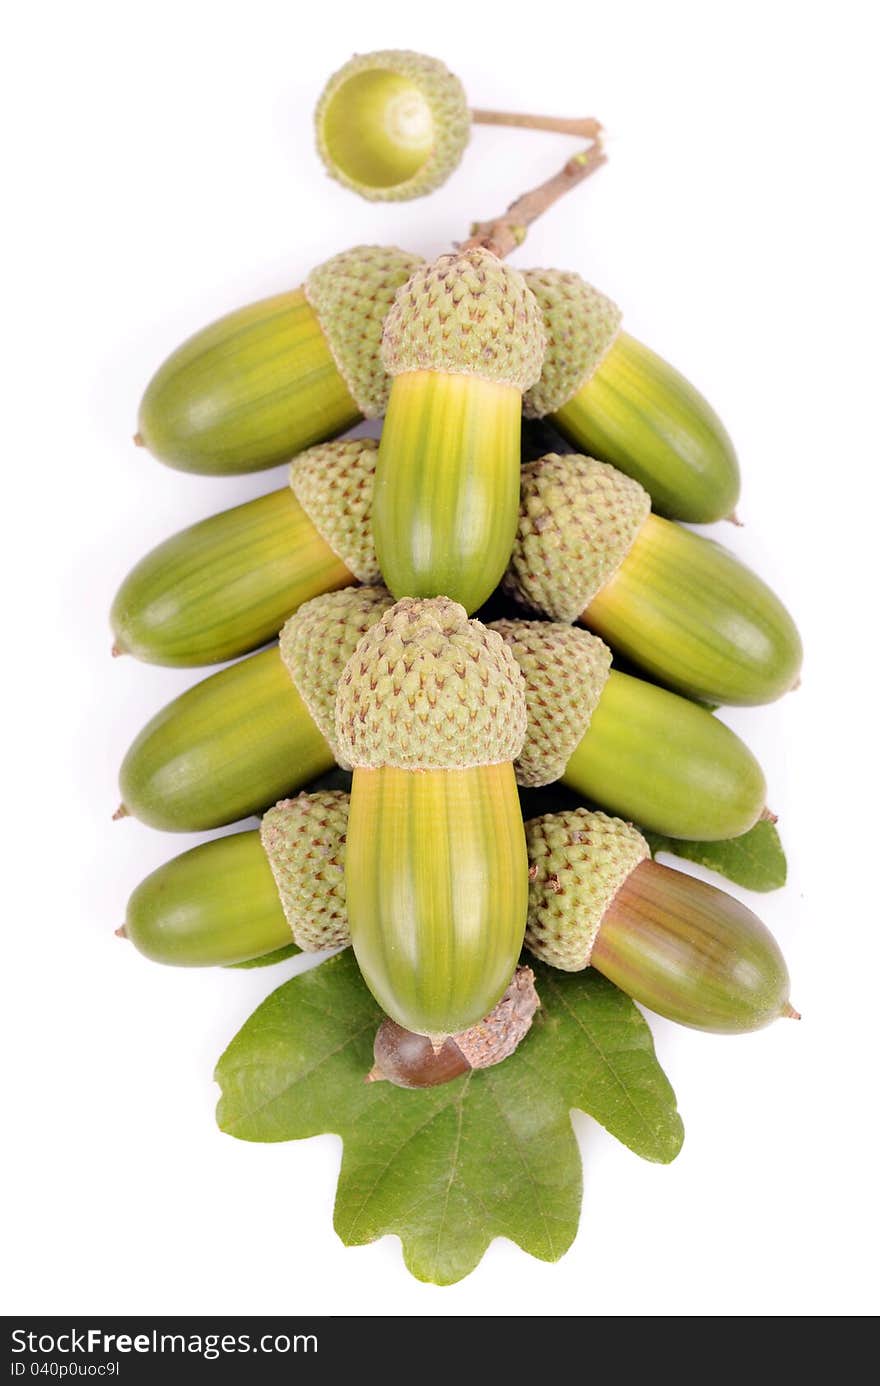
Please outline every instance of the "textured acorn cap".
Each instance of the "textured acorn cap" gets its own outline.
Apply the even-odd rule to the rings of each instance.
[[[592,716],[607,681],[612,659],[611,652],[601,639],[582,629],[555,622],[500,619],[491,623],[489,629],[497,631],[513,653],[524,675],[527,716],[526,736],[515,768],[517,783],[529,787],[545,785],[561,778],[571,756],[588,730]]]
[[[534,983],[534,973],[530,967],[522,966],[517,969],[511,982],[498,1003],[484,1019],[452,1038],[472,1069],[487,1068],[500,1063],[514,1052],[531,1027],[533,1016],[541,1004]]]
[[[617,818],[582,808],[543,816],[525,822],[525,829],[530,868],[529,904],[525,945],[536,957],[563,971],[579,971],[589,965],[593,945],[609,904],[634,869],[650,855],[647,842],[633,826]]]
[[[378,441],[368,438],[323,443],[302,453],[290,465],[289,482],[294,495],[324,540],[354,576],[362,583],[378,583],[382,579],[373,541],[371,516]]]
[[[395,297],[394,304],[385,321],[382,344],[382,361],[390,376],[421,370],[474,375],[523,390],[538,381],[543,360],[545,339],[540,307],[521,275],[488,250],[479,247],[443,255],[431,264],[419,266]]]
[[[379,418],[386,412],[391,383],[380,360],[382,324],[393,303],[395,294],[421,262],[420,258],[394,247],[360,246],[339,254],[315,268],[307,278],[304,287],[306,297],[316,315],[334,360],[354,402],[366,418]]]
[[[348,945],[350,938],[346,907],[344,856],[350,796],[340,791],[323,791],[280,802],[263,816],[260,828],[261,841],[274,875],[284,913],[297,945],[306,952]]]
[[[575,454],[565,455],[549,454],[522,467],[519,523],[510,563],[503,582],[504,590],[521,604],[560,621],[571,622],[577,619],[622,564],[650,511],[650,496],[639,484],[608,464]]]
[[[381,585],[347,588],[317,597],[301,606],[287,621],[280,634],[280,656],[319,731],[328,743],[337,762],[345,768],[351,768],[340,751],[335,732],[335,707],[337,686],[348,661],[365,632],[369,630],[393,601],[391,594]]]
[[[620,329],[622,314],[615,304],[575,273],[555,270],[535,269],[522,272],[527,284],[535,296],[542,311],[547,345],[540,379],[525,395],[523,405],[525,416],[538,419],[561,409],[593,375],[616,338]]]
[[[346,667],[339,685],[336,707],[336,734],[341,754],[353,767],[376,768],[387,766],[409,770],[460,769],[515,760],[521,748],[527,721],[523,678],[513,656],[499,635],[475,620],[469,620],[463,607],[445,597],[426,599],[405,598],[386,611],[361,640]]]
[[[356,55],[330,78],[319,100],[315,114],[317,145],[320,156],[331,175],[345,186],[369,200],[402,201],[425,195],[443,184],[459,162],[470,135],[470,114],[466,94],[460,81],[437,59],[407,50],[386,50],[363,55]],[[342,167],[332,147],[333,139],[328,132],[328,113],[349,84],[371,73],[392,75],[404,79],[417,94],[417,109],[413,111],[411,98],[408,106],[406,88],[400,83],[402,103],[395,116],[394,110],[380,122],[381,138],[396,140],[402,148],[411,141],[412,133],[407,127],[413,119],[420,125],[427,116],[429,141],[423,161],[402,181],[383,185],[357,177],[353,171]],[[353,108],[349,118],[358,128],[356,136],[362,143],[369,140],[369,133]]]

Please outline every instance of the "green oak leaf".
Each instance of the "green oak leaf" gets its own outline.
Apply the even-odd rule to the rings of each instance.
[[[234,964],[229,964],[228,968],[241,969],[258,968],[273,965],[294,956],[298,955],[301,951],[297,944],[292,943],[257,957]]]
[[[766,892],[780,888],[785,884],[787,873],[786,857],[775,825],[770,820],[761,820],[746,833],[736,838],[720,841],[707,842],[674,839],[642,829],[654,857],[663,852],[694,862],[714,871],[740,885],[755,891]]]
[[[439,1284],[458,1282],[475,1267],[494,1237],[505,1236],[539,1259],[553,1262],[567,1250],[576,1235],[581,1199],[581,1162],[570,1119],[572,1107],[588,1112],[641,1157],[662,1163],[673,1160],[684,1137],[672,1090],[655,1057],[650,1030],[632,1001],[597,973],[564,974],[533,962],[542,1005],[529,1034],[514,1055],[494,1068],[468,1074],[444,1086],[421,1091],[401,1090],[386,1082],[365,1083],[381,1012],[364,984],[349,949],[280,986],[250,1017],[219,1060],[215,1076],[222,1090],[216,1119],[224,1132],[249,1141],[287,1141],[333,1131],[344,1139],[344,1151],[333,1220],[345,1245],[363,1245],[389,1233],[399,1235],[407,1267],[419,1279]]]

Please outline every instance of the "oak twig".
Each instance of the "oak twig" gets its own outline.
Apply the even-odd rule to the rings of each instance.
[[[470,113],[472,121],[477,124],[533,129],[573,135],[585,139],[596,139],[601,133],[602,127],[599,121],[594,118],[572,118],[545,116],[522,113],[499,112],[481,109],[472,109]]]
[[[489,221],[473,223],[469,239],[463,243],[462,249],[483,247],[502,258],[524,242],[529,226],[561,197],[588,177],[607,160],[599,138],[594,143],[569,159],[562,169],[537,187],[519,196],[502,215]]]

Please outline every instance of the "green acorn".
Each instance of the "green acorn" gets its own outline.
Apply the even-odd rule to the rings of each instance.
[[[516,529],[519,485],[522,390],[538,378],[543,354],[543,333],[538,305],[519,274],[488,251],[478,248],[440,257],[434,264],[417,269],[397,294],[383,330],[382,359],[393,382],[378,455],[373,508],[373,528],[376,550],[384,581],[396,597],[446,595],[470,612],[482,604],[495,588],[507,565]]]
[[[318,151],[330,174],[345,186],[370,200],[407,200],[427,194],[440,186],[459,163],[470,134],[470,113],[462,84],[439,60],[406,50],[387,50],[354,57],[330,78],[321,96],[315,114]]]
[[[346,662],[360,639],[391,602],[390,594],[382,587],[360,587],[327,594],[303,605],[284,626],[279,644],[212,675],[173,700],[148,723],[127,751],[120,773],[122,803],[118,815],[131,814],[154,827],[169,831],[198,831],[228,824],[254,813],[331,769],[339,759],[334,720],[336,688]]]
[[[272,639],[286,619],[305,602],[323,593],[355,584],[379,582],[380,575],[372,538],[371,511],[377,442],[369,438],[322,444],[303,453],[291,464],[289,486],[218,514],[185,529],[151,550],[124,579],[111,608],[115,655],[130,653],[147,662],[180,667],[219,663],[248,652]]]
[[[524,411],[529,418],[550,417],[555,427],[579,449],[613,465],[642,484],[659,514],[683,521],[703,523],[730,517],[740,495],[739,465],[731,441],[716,414],[694,388],[668,364],[621,329],[621,313],[616,305],[574,273],[552,270],[530,270],[523,275],[543,310],[547,347],[540,381],[525,394]]]
[[[739,1033],[756,1030],[783,1016],[798,1018],[789,1001],[789,976],[778,945],[759,919],[740,902],[715,887],[650,860],[648,845],[635,828],[618,819],[581,809],[538,817],[525,823],[530,865],[529,915],[525,945],[537,958],[568,972],[593,966],[639,1003],[669,1019],[694,1028],[720,1033]]]
[[[801,639],[789,613],[768,587],[733,555],[716,543],[650,513],[650,498],[639,484],[607,464],[582,456],[549,454],[522,467],[519,527],[504,585],[508,593],[524,606],[564,622],[580,621],[657,680],[689,696],[726,704],[759,704],[775,700],[797,683],[802,659]]]
[[[346,666],[337,693],[336,728],[341,754],[354,767],[345,862],[347,906],[353,946],[363,978],[384,1011],[404,1029],[437,1038],[462,1031],[489,1013],[509,983],[522,945],[527,893],[525,844],[512,762],[522,747],[526,717],[522,675],[503,641],[447,598],[400,601],[366,632]]]
[[[584,797],[666,836],[706,840],[729,839],[749,830],[765,810],[766,785],[760,766],[743,742],[703,706],[611,668],[611,652],[599,638],[580,628],[546,621],[499,620],[490,624],[512,651],[524,675],[528,721],[526,737],[515,767],[518,784],[534,788],[559,780]]]
[[[349,935],[345,906],[344,849],[349,797],[342,792],[326,791],[280,802],[266,813],[259,829],[233,834],[200,845],[162,865],[140,884],[129,899],[122,935],[152,961],[179,966],[227,965],[254,959],[293,943],[304,952],[347,946]]]
[[[161,365],[148,385],[140,406],[137,440],[163,462],[183,471],[222,475],[252,472],[285,462],[308,447],[342,433],[362,418],[379,418],[385,413],[390,386],[379,358],[382,324],[397,291],[421,261],[398,248],[361,246],[334,256],[311,272],[303,288],[269,298],[229,314],[190,338]]]

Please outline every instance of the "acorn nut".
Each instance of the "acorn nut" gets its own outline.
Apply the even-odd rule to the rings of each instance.
[[[521,750],[526,720],[522,674],[500,636],[468,617],[462,606],[445,598],[403,600],[384,613],[362,638],[344,670],[337,695],[336,729],[340,752],[353,771],[345,866],[347,906],[353,946],[363,977],[382,1009],[403,1028],[437,1039],[467,1028],[490,1012],[511,980],[523,940],[528,885],[524,835],[512,763]]]
[[[789,1002],[789,974],[776,941],[752,911],[728,894],[691,876],[651,861],[647,842],[633,826],[601,813],[580,810],[544,815],[526,822],[530,867],[529,914],[525,945],[536,957],[564,971],[578,971],[592,965],[635,1000],[668,1019],[698,1029],[721,1033],[739,1033],[759,1029],[782,1016],[798,1018]]]
[[[130,653],[147,662],[182,667],[218,663],[242,655],[275,637],[283,622],[304,603],[320,594],[355,584],[381,581],[372,539],[371,512],[377,442],[369,438],[326,443],[305,451],[290,464],[289,486],[213,516],[172,536],[147,554],[125,578],[114,600],[110,616],[115,638],[113,654]]]
[[[575,273],[537,268],[523,273],[543,312],[547,344],[541,379],[524,397],[524,413],[533,418],[549,416],[555,428],[581,451],[609,463],[639,482],[649,493],[656,513],[681,521],[703,523],[731,517],[740,493],[739,467],[733,445],[720,420],[700,394],[672,367],[621,329],[620,308]]]
[[[360,246],[332,257],[311,272],[303,288],[266,299],[227,315],[191,337],[162,364],[149,382],[140,406],[136,440],[161,461],[180,470],[215,475],[247,473],[286,462],[307,447],[339,435],[363,418],[380,418],[386,409],[389,384],[379,357],[382,323],[397,291],[421,260],[395,247]]]
[[[540,373],[545,341],[538,306],[521,275],[488,251],[478,248],[442,256],[432,264],[418,268],[397,294],[383,329],[382,360],[393,381],[378,454],[373,507],[373,533],[383,580],[397,598],[443,595],[474,612],[495,589],[508,563],[517,525],[522,392]]]
[[[563,622],[580,621],[657,680],[691,697],[727,704],[761,704],[780,697],[797,683],[803,654],[799,636],[791,616],[773,592],[734,555],[716,543],[650,513],[650,498],[640,485],[604,462],[578,455],[549,454],[523,466],[518,531],[503,587],[519,604]]]
[[[450,1036],[436,1046],[425,1036],[406,1030],[387,1017],[379,1027],[374,1043],[374,1066],[365,1081],[387,1080],[402,1088],[421,1088],[438,1086],[472,1071],[492,1067],[507,1058],[514,1052],[531,1027],[532,1019],[540,1003],[534,984],[534,975],[530,967],[519,967],[499,1002],[483,1020],[459,1034]]]
[[[210,676],[177,697],[151,719],[128,749],[119,774],[124,811],[155,827],[170,831],[198,831],[231,823],[259,811],[331,769],[338,760],[334,720],[336,686],[345,664],[362,635],[392,601],[383,587],[363,586],[326,594],[304,604],[284,625],[279,643]]]

